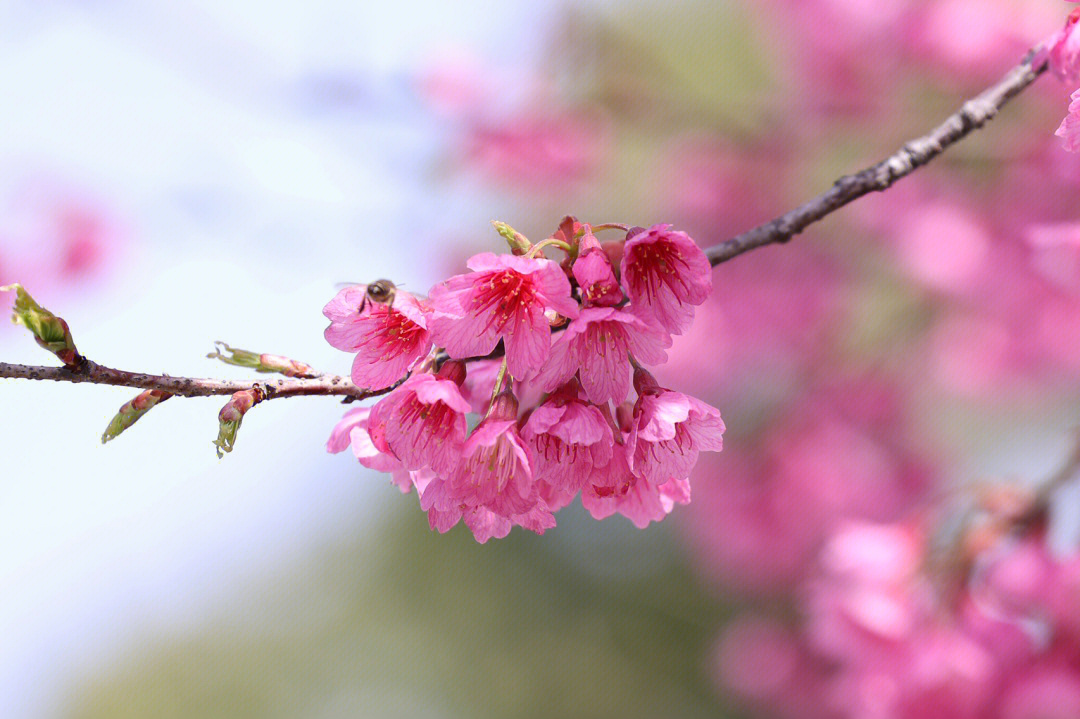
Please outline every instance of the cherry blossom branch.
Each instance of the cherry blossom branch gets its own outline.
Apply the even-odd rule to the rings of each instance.
[[[1032,497],[1029,507],[1014,519],[1014,531],[1020,532],[1042,520],[1050,508],[1050,504],[1054,494],[1065,485],[1076,479],[1080,471],[1080,429],[1074,429],[1071,450],[1066,460],[1056,472],[1040,484]]]
[[[1047,60],[1041,59],[1034,65],[1038,53],[1035,48],[997,83],[964,104],[931,132],[906,143],[893,155],[859,172],[839,178],[829,190],[810,201],[770,221],[707,249],[705,253],[714,267],[743,253],[769,244],[786,242],[809,226],[849,203],[871,192],[887,190],[896,182],[932,160],[951,146],[992,120],[1007,103],[1030,85],[1047,70]]]
[[[163,391],[175,396],[198,397],[229,395],[242,391],[258,389],[264,394],[263,399],[305,396],[340,396],[354,401],[385,394],[390,388],[372,392],[359,387],[349,379],[336,375],[322,375],[312,378],[286,378],[274,380],[225,380],[157,375],[113,369],[85,359],[77,368],[24,365],[0,362],[0,378],[6,378],[100,384]]]
[[[302,396],[340,396],[345,403],[385,394],[398,385],[376,391],[365,390],[343,376],[318,374],[307,365],[284,357],[238,350],[222,343],[212,357],[261,372],[281,372],[287,378],[270,381],[236,381],[146,374],[115,369],[94,363],[78,352],[66,322],[36,303],[18,284],[0,289],[16,291],[14,320],[31,330],[38,344],[64,362],[62,368],[0,363],[0,378],[6,378],[102,384],[142,389],[142,394],[122,406],[102,437],[106,442],[128,428],[155,405],[174,396],[190,397],[231,395],[220,415],[219,453],[230,451],[244,414],[257,403],[274,398]],[[1031,85],[1047,68],[1046,60],[1037,60],[1036,49],[997,83],[966,103],[961,108],[928,134],[906,143],[897,153],[857,173],[842,177],[824,194],[760,226],[706,250],[706,256],[713,267],[744,252],[769,244],[786,242],[810,225],[871,191],[883,191],[991,120],[1009,100]],[[509,226],[496,222],[495,227],[517,251],[530,244]],[[555,236],[528,249],[529,257],[548,244],[570,249]],[[596,229],[615,228],[621,225],[599,225]],[[500,356],[498,348],[489,356]]]

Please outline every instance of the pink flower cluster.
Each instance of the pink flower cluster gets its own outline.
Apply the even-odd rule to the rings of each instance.
[[[912,522],[887,524],[855,522],[842,525],[823,550],[816,574],[805,587],[807,622],[800,632],[757,614],[748,614],[729,625],[719,643],[717,657],[720,680],[748,703],[779,717],[907,719],[948,716],[963,719],[1023,719],[1080,717],[1080,606],[1075,599],[1080,588],[1080,552],[1058,557],[1049,547],[1041,526],[1018,539],[1002,537],[980,547],[978,540],[960,548],[938,548],[924,527]]]
[[[366,285],[343,289],[323,310],[331,323],[324,334],[333,347],[355,353],[352,381],[368,390],[394,389],[376,404],[348,412],[327,442],[331,453],[351,448],[362,465],[391,474],[403,492],[415,487],[433,528],[444,532],[462,520],[480,542],[506,535],[515,524],[539,533],[555,525],[553,514],[580,494],[583,506],[598,520],[619,512],[641,527],[664,517],[676,504],[690,501],[689,476],[700,451],[721,451],[724,426],[719,411],[695,398],[660,386],[644,366],[665,363],[672,337],[690,328],[695,306],[704,302],[711,290],[711,265],[690,236],[664,225],[626,230],[625,240],[600,243],[590,226],[566,217],[553,237],[535,245],[510,229],[513,254],[480,253],[466,263],[471,273],[454,276],[434,286],[426,299],[398,290],[376,301]],[[541,254],[549,246],[566,255],[561,264]]]

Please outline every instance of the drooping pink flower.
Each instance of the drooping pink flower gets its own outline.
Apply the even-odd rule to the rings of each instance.
[[[535,408],[522,429],[522,437],[533,446],[535,462],[534,475],[536,479],[572,496],[592,477],[594,471],[605,469],[611,459],[613,440],[612,430],[600,410],[578,398],[579,388],[575,380],[550,397],[545,403]]]
[[[343,451],[350,446],[352,429],[359,427],[365,434],[370,407],[359,407],[348,411],[334,427],[326,444],[327,451],[335,454]]]
[[[586,307],[581,311],[580,316],[558,335],[552,346],[550,359],[534,380],[547,391],[553,390],[577,374],[590,401],[599,405],[608,401],[621,402],[627,397],[630,385],[630,355],[643,364],[652,365],[663,363],[667,358],[665,348],[671,347],[671,338],[663,331],[647,324],[637,316],[621,308],[609,307]]]
[[[637,477],[626,493],[616,500],[616,511],[627,518],[637,527],[643,529],[651,522],[660,521],[670,513],[676,504],[688,504],[690,500],[690,482],[684,478],[672,478],[666,481],[654,483],[642,477]]]
[[[371,407],[360,407],[348,411],[333,429],[326,445],[328,452],[336,454],[350,448],[360,464],[370,469],[391,474],[392,481],[403,492],[409,492],[411,485],[411,475],[397,458],[377,449],[370,432],[370,421]]]
[[[620,431],[617,442],[613,445],[611,458],[602,471],[595,472],[581,491],[581,504],[598,522],[618,512],[618,503],[629,491],[637,479],[630,470],[626,456],[623,433]]]
[[[601,520],[616,513],[628,518],[637,528],[646,528],[650,522],[659,521],[670,514],[676,504],[687,504],[690,500],[690,488],[688,479],[672,479],[662,483],[654,483],[632,473],[628,463],[628,447],[624,444],[616,443],[613,447],[611,462],[604,469],[594,473],[593,477],[581,491],[582,506],[596,519]]]
[[[462,514],[462,505],[451,496],[448,490],[448,483],[444,480],[434,476],[418,489],[421,509],[428,514],[430,528],[442,533],[447,532],[460,521]],[[478,540],[483,542],[489,537]],[[509,523],[505,531],[509,532]]]
[[[607,254],[591,230],[587,230],[579,242],[578,257],[574,262],[572,270],[576,281],[581,289],[582,299],[586,306],[614,306],[622,301],[623,295],[615,275],[614,268]]]
[[[1068,113],[1055,133],[1056,136],[1061,137],[1064,141],[1064,148],[1071,152],[1080,152],[1080,90],[1076,90],[1071,97]],[[1080,30],[1076,34],[1080,39]]]
[[[508,370],[513,377],[522,378],[540,368],[548,358],[552,333],[545,313],[549,308],[571,319],[578,316],[578,304],[571,298],[569,281],[557,263],[547,259],[480,253],[467,261],[472,274],[454,276],[433,288],[430,295],[433,311],[429,317],[431,331],[435,342],[446,349],[451,358],[460,359],[486,355],[493,351],[500,340],[504,343]]]
[[[458,380],[463,381],[465,376],[463,364],[449,360],[440,369],[438,376],[426,373],[413,375],[373,407],[370,417],[370,424],[380,427],[382,439],[391,452],[411,471],[429,467],[437,473],[450,473],[456,465],[467,430],[465,416],[470,410],[469,404],[461,394]]]
[[[503,391],[494,401],[491,410],[465,441],[457,468],[449,478],[449,492],[455,503],[469,507],[484,507],[506,518],[525,513],[532,509],[538,501],[538,491],[533,474],[534,461],[531,450],[517,430],[517,401],[511,393]]]
[[[483,506],[472,507],[460,504],[453,496],[446,481],[438,478],[417,489],[421,499],[421,508],[428,513],[430,527],[444,534],[462,520],[480,544],[492,538],[502,538],[508,535],[513,526],[519,526],[539,534],[555,526],[555,518],[541,499],[526,513],[505,517]]]
[[[344,288],[324,307],[323,313],[332,322],[323,334],[330,345],[347,352],[356,352],[351,374],[352,379],[358,386],[372,390],[383,389],[394,384],[421,361],[431,349],[432,343],[422,305],[414,296],[401,290],[396,291],[391,305],[367,300],[367,285],[358,285]]]
[[[634,384],[639,396],[634,408],[632,423],[626,442],[628,463],[635,475],[659,486],[669,481],[687,479],[700,451],[722,451],[722,435],[725,427],[718,410],[695,398],[660,387],[648,372],[638,369],[634,375]]]
[[[711,267],[706,255],[686,233],[669,230],[670,224],[657,224],[648,229],[634,228],[628,233],[621,265],[621,275],[624,288],[631,301],[631,310],[647,321],[653,322],[673,334],[679,334],[690,326],[693,316],[693,306],[702,304],[712,290]]]

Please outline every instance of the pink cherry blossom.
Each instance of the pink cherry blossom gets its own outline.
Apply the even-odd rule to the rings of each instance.
[[[428,513],[430,527],[444,534],[460,521],[466,525],[480,544],[485,543],[492,538],[502,538],[508,535],[513,526],[519,526],[539,534],[555,526],[555,519],[543,501],[539,501],[527,512],[509,517],[502,516],[485,507],[472,507],[458,503],[449,490],[449,484],[440,478],[426,484],[423,489],[417,489],[421,497],[421,508]]]
[[[1068,113],[1055,133],[1064,140],[1064,148],[1071,152],[1080,152],[1080,90],[1076,90],[1071,97]],[[1074,34],[1080,39],[1080,30]]]
[[[546,259],[482,253],[472,257],[467,264],[473,274],[455,276],[432,288],[430,326],[435,342],[446,349],[451,358],[460,359],[486,355],[493,351],[501,339],[504,343],[509,373],[516,378],[522,378],[541,368],[550,353],[551,331],[545,313],[549,308],[571,319],[578,316],[578,304],[571,298],[569,281],[557,263]]]
[[[470,507],[485,507],[504,517],[526,513],[536,505],[539,497],[533,473],[534,460],[531,449],[517,431],[517,401],[512,394],[504,391],[494,401],[490,412],[471,433],[462,447],[460,461],[455,471],[449,478],[449,493],[456,503]]]
[[[638,476],[626,493],[618,498],[616,504],[616,511],[627,518],[638,528],[646,528],[650,522],[659,521],[671,513],[675,505],[690,503],[690,485],[688,479],[675,477],[663,482],[653,482]]]
[[[638,480],[630,470],[626,455],[626,449],[621,431],[618,440],[612,447],[612,455],[607,465],[602,471],[594,473],[581,491],[581,504],[596,520],[602,520],[617,513],[619,501],[624,498],[631,488]]]
[[[552,346],[550,359],[534,380],[547,391],[553,390],[577,374],[590,401],[599,404],[609,401],[622,402],[626,397],[630,388],[631,355],[642,364],[654,365],[667,361],[664,349],[671,346],[671,338],[662,330],[648,325],[635,315],[621,308],[607,307],[586,307],[581,311],[580,316],[558,335]]]
[[[651,375],[640,369],[635,371],[634,384],[639,396],[634,407],[632,425],[626,441],[629,466],[637,476],[661,486],[669,480],[682,480],[688,477],[700,451],[722,451],[722,435],[725,427],[718,410],[695,398],[659,387]]]
[[[464,379],[464,366],[457,362],[449,361],[440,369],[439,376],[428,374],[415,374],[373,407],[369,423],[380,427],[386,445],[407,469],[416,470],[428,467],[439,473],[451,472],[456,465],[466,433],[466,415],[470,410],[469,404],[462,395],[455,379]]]
[[[574,262],[572,270],[576,281],[581,289],[582,299],[586,306],[611,306],[619,304],[623,298],[610,258],[593,233],[589,229],[579,241],[578,257]]]
[[[674,479],[658,484],[649,481],[632,473],[627,462],[627,450],[625,445],[616,443],[613,447],[612,459],[607,468],[595,474],[593,479],[582,489],[581,498],[583,507],[598,521],[618,513],[627,518],[638,528],[646,528],[651,522],[663,520],[677,504],[687,504],[690,500],[690,490],[689,481],[685,479]]]
[[[613,440],[612,429],[598,408],[578,399],[578,385],[573,381],[532,411],[522,430],[522,437],[533,446],[535,462],[534,478],[573,496],[592,476],[594,471],[606,468],[611,459]]]
[[[980,717],[996,688],[998,666],[993,655],[960,624],[952,623],[938,602],[934,587],[920,572],[927,545],[921,531],[909,526],[853,523],[842,526],[823,553],[821,578],[811,584],[809,642],[821,658],[836,663],[836,695],[846,703],[842,716],[857,717],[877,711],[880,716],[908,719],[925,716]],[[886,694],[871,691],[871,687],[884,682],[893,688]]]
[[[366,299],[367,285],[358,285],[344,288],[324,307],[323,313],[332,322],[323,334],[330,345],[344,351],[357,353],[352,366],[351,378],[358,386],[372,390],[385,389],[400,380],[429,353],[432,343],[421,302],[407,292],[396,290],[391,306]]]
[[[348,411],[334,427],[326,444],[327,451],[331,453],[339,453],[350,447],[351,433],[354,428],[360,428],[366,434],[367,422],[371,407],[358,407]]]
[[[331,453],[340,453],[349,447],[361,465],[373,470],[391,474],[392,481],[403,492],[409,492],[411,485],[411,476],[398,459],[379,450],[376,446],[369,431],[372,407],[360,407],[347,412],[334,428],[327,442],[327,450]]]
[[[668,224],[657,224],[648,229],[635,228],[628,233],[621,265],[622,282],[631,302],[632,310],[644,319],[655,323],[672,334],[679,334],[690,326],[693,316],[693,306],[703,304],[712,289],[711,268],[709,261],[699,246],[685,232],[671,231]]]

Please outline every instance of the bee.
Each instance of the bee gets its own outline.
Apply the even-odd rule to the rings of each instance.
[[[396,285],[388,279],[380,279],[367,285],[365,296],[360,305],[359,311],[362,312],[368,302],[384,305],[388,307],[392,306],[396,292]]]
[[[391,281],[387,279],[380,279],[366,285],[366,289],[365,294],[357,310],[358,314],[363,313],[369,302],[375,304],[385,305],[389,309],[392,305],[396,295],[397,286]],[[338,283],[338,287],[348,287],[361,285],[364,283]]]

